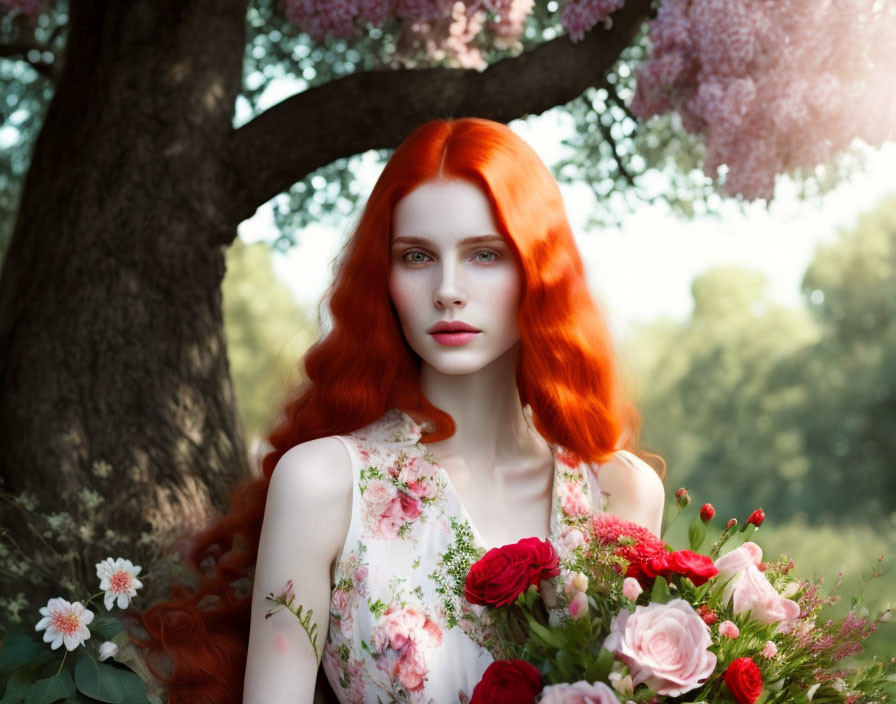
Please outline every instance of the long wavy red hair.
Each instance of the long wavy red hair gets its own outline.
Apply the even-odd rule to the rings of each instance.
[[[339,264],[329,297],[332,327],[304,356],[306,381],[288,397],[283,416],[268,438],[273,449],[262,460],[263,475],[234,491],[231,511],[192,541],[188,558],[199,586],[175,585],[171,600],[154,605],[141,616],[149,638],[143,642],[151,671],[169,686],[169,702],[241,702],[249,627],[251,584],[270,477],[282,454],[297,444],[324,436],[348,433],[375,420],[390,408],[399,407],[433,428],[422,440],[433,443],[455,432],[451,417],[424,399],[419,383],[420,360],[404,340],[388,291],[392,213],[397,202],[416,187],[434,178],[465,179],[481,187],[491,203],[501,233],[513,247],[523,274],[523,290],[518,316],[521,339],[516,376],[521,403],[530,405],[535,426],[547,441],[567,448],[586,461],[600,462],[620,447],[635,451],[640,423],[638,412],[625,398],[617,374],[610,332],[588,289],[584,271],[555,179],[531,147],[504,124],[477,118],[428,121],[412,133],[394,152],[376,183]]]

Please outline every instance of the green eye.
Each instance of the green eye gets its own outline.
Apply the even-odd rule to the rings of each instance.
[[[497,255],[495,252],[487,251],[481,251],[476,254],[478,261],[484,261],[488,262],[497,260]],[[483,259],[481,255],[485,255],[487,258]]]
[[[406,253],[406,257],[410,261],[414,263],[422,263],[426,260],[426,256],[424,253],[417,251]]]

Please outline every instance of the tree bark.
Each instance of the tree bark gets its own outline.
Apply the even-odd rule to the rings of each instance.
[[[213,0],[73,1],[64,70],[37,143],[0,283],[0,472],[6,500],[0,503],[0,517],[12,558],[28,557],[30,572],[21,576],[11,564],[0,573],[0,597],[12,597],[22,591],[33,604],[54,596],[83,597],[58,593],[72,579],[91,589],[97,582],[94,564],[107,557],[126,557],[145,566],[163,540],[203,522],[211,510],[221,508],[234,481],[248,473],[247,457],[234,401],[223,334],[220,284],[225,272],[225,244],[234,238],[237,224],[230,209],[231,172],[220,156],[232,131],[233,106],[241,81],[246,2],[219,3]],[[9,497],[36,496],[36,518]]]

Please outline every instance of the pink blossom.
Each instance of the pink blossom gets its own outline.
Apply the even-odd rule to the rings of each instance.
[[[761,655],[769,659],[773,658],[777,655],[778,651],[777,645],[772,641],[767,641],[761,652]]]
[[[568,606],[570,616],[574,619],[582,618],[588,614],[588,606],[587,595],[583,592],[576,592],[575,596],[573,597]]]
[[[623,582],[622,593],[625,598],[633,600],[636,600],[643,591],[643,589],[637,579],[628,576]]]
[[[709,628],[689,604],[681,599],[675,599],[665,604],[651,603],[647,606],[637,606],[634,612],[623,610],[612,621],[610,633],[602,646],[615,654],[617,659],[628,665],[635,685],[643,682],[660,695],[678,696],[699,686],[713,673],[718,658],[708,649],[712,644]]]
[[[377,479],[369,482],[363,492],[362,497],[369,507],[370,511],[376,514],[382,513],[397,494],[397,489],[391,482]]]
[[[738,548],[716,560],[716,566],[719,570],[718,580],[726,584],[722,596],[723,603],[732,603],[733,611],[737,614],[749,611],[752,618],[761,623],[766,624],[788,621],[799,617],[800,609],[797,603],[781,596],[774,588],[758,567],[761,562],[762,549],[753,542],[747,542]]]
[[[402,493],[400,497],[400,503],[403,517],[405,521],[413,521],[422,513],[422,504],[420,500],[414,497]]]
[[[589,683],[585,681],[579,681],[571,684],[565,684],[550,685],[544,688],[541,695],[540,704],[619,704],[619,700],[611,689],[605,684],[601,682]]]
[[[563,510],[568,516],[586,516],[591,515],[592,511],[589,499],[584,494],[580,485],[575,482],[568,482],[561,488],[561,493],[562,497],[561,502]]]
[[[564,556],[568,555],[577,548],[585,543],[585,537],[581,530],[564,526],[559,543],[559,547]]]
[[[393,498],[384,512],[379,516],[378,523],[378,529],[384,538],[391,540],[396,538],[400,529],[405,523],[400,498]]]
[[[729,620],[726,620],[719,624],[719,633],[723,636],[732,639],[739,637],[740,633],[739,629],[736,624]]]

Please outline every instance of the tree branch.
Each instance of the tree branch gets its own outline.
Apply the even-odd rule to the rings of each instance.
[[[537,114],[572,100],[590,86],[602,85],[605,76],[648,16],[650,0],[630,0],[612,16],[612,29],[596,26],[577,44],[565,36],[546,42],[519,56],[497,62],[482,72],[466,69],[389,70],[358,73],[309,89],[267,110],[233,133],[229,157],[239,183],[233,201],[237,220],[249,218],[256,208],[311,172],[335,160],[371,149],[393,148],[424,121],[439,117],[477,116],[504,122],[529,114]]]

